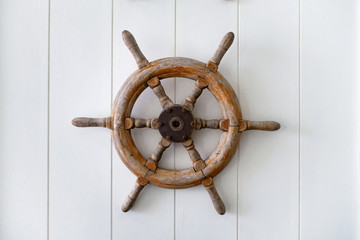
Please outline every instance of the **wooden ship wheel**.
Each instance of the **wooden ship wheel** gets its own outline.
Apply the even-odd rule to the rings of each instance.
[[[104,127],[111,130],[114,143],[117,151],[125,165],[138,177],[132,190],[122,205],[122,209],[125,213],[132,207],[142,189],[148,184],[153,184],[161,187],[174,189],[191,187],[199,184],[203,185],[209,194],[216,211],[221,215],[225,213],[225,206],[215,187],[213,179],[229,162],[232,158],[238,145],[241,133],[248,130],[260,130],[273,131],[280,128],[280,124],[272,121],[253,121],[243,120],[237,96],[231,86],[218,71],[218,66],[224,55],[231,45],[234,39],[234,34],[230,32],[226,34],[215,53],[207,64],[189,58],[175,57],[165,58],[149,62],[139,48],[132,34],[127,31],[123,31],[122,35],[125,43],[134,57],[138,66],[137,70],[128,78],[119,91],[115,99],[110,117],[102,118],[76,118],[71,122],[78,127]],[[147,87],[150,87],[158,98],[163,109],[158,118],[150,119],[132,118],[131,114],[134,104],[139,96]],[[186,169],[164,169],[157,166],[163,153],[172,143],[181,143],[187,151],[194,166]],[[216,99],[221,109],[222,119],[216,120],[208,120],[196,118],[191,114],[197,99],[206,87]],[[202,159],[195,146],[191,137],[193,132],[203,128],[219,129],[223,132],[217,146],[207,159]],[[148,157],[144,157],[137,148],[131,134],[131,128],[151,128],[159,131],[162,137],[155,151]],[[195,83],[188,97],[180,104],[174,104],[164,91],[161,80],[174,77],[192,79]]]

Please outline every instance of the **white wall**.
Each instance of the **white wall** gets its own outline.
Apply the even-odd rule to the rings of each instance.
[[[48,0],[0,0],[0,240],[87,239],[251,239],[344,240],[359,239],[359,137],[358,34],[359,28],[357,0],[195,0]],[[247,132],[242,135],[238,152],[228,166],[214,180],[227,208],[227,213],[220,217],[214,210],[208,195],[202,186],[179,190],[162,189],[155,186],[146,186],[132,210],[126,214],[121,211],[121,205],[135,181],[135,176],[123,165],[112,145],[109,130],[100,128],[82,129],[73,127],[70,122],[73,117],[82,116],[106,117],[110,114],[112,100],[123,82],[136,68],[135,62],[122,41],[120,32],[125,29],[132,31],[148,60],[174,56],[184,56],[208,62],[226,31],[234,31],[236,38],[233,45],[223,59],[219,70],[228,80],[239,96],[244,118],[254,120],[277,120],[283,127],[277,132]],[[151,91],[146,90],[135,106],[134,117],[157,117],[161,110],[158,101]],[[182,146],[172,145],[164,154],[160,166],[170,168],[183,168],[192,164]],[[160,134],[150,129],[133,130],[134,139],[145,157],[155,150]],[[202,130],[195,133],[194,140],[197,148],[203,157],[208,156],[216,145],[221,133],[213,130]],[[209,93],[204,93],[199,99],[193,114],[205,118],[220,118],[220,112],[215,101]],[[171,79],[163,83],[168,94],[176,103],[181,103],[193,83],[182,79]]]

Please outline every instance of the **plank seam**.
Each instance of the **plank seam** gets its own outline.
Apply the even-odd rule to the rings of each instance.
[[[177,50],[176,46],[177,30],[176,26],[177,24],[177,0],[174,0],[174,44],[174,56],[175,58],[177,54],[176,50]],[[174,193],[173,198],[174,202],[173,223],[174,221],[173,232],[174,232],[173,235],[174,240],[176,240],[176,189],[173,189]],[[176,85],[177,81],[175,77],[174,80],[174,90],[173,88],[174,94],[174,103],[176,103]],[[174,155],[173,159],[174,163],[173,164],[175,170],[176,168],[176,159],[175,161],[176,153],[176,149],[174,145],[173,149],[173,153]]]
[[[47,224],[46,236],[47,240],[49,240],[50,236],[50,23],[51,15],[50,17],[51,9],[51,0],[48,0],[48,37],[48,49],[48,53],[47,59],[48,63],[47,70],[47,214],[46,218]]]
[[[237,96],[239,99],[240,93],[240,88],[239,84],[240,78],[239,80],[240,72],[240,22],[240,4],[239,0],[237,0],[237,30],[236,34],[237,40],[236,44],[237,48],[237,77],[236,88]],[[236,167],[237,171],[236,176],[236,192],[237,190],[236,199],[236,239],[239,239],[239,189],[239,166],[240,154],[239,145],[238,143],[237,150],[237,158]]]
[[[114,239],[113,238],[113,146],[113,142],[111,134],[110,135],[110,240]],[[113,54],[114,38],[114,0],[111,0],[111,52],[110,56],[111,58],[110,62],[111,68],[110,78],[111,83],[110,90],[110,104],[112,110],[113,102],[113,66],[114,58]]]
[[[298,51],[299,57],[298,63],[299,79],[299,86],[298,84],[299,92],[299,107],[298,112],[299,110],[298,125],[299,123],[298,132],[299,137],[298,142],[299,155],[298,166],[298,211],[297,209],[298,215],[298,236],[298,240],[302,239],[301,238],[301,102],[302,98],[301,96],[302,92],[301,89],[301,85],[302,73],[301,75],[302,67],[302,53],[301,55],[302,47],[302,34],[301,13],[302,15],[301,6],[301,0],[299,0],[298,4],[299,12],[298,10],[299,18],[298,16],[299,22],[299,26],[298,24],[299,32],[299,37],[298,41],[299,47],[299,53]]]

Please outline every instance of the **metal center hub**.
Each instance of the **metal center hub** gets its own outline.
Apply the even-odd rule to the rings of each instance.
[[[194,130],[194,118],[191,112],[186,108],[181,105],[173,105],[167,108],[162,111],[159,117],[159,131],[161,135],[165,138],[174,142],[180,142],[188,140],[191,136],[191,135]]]

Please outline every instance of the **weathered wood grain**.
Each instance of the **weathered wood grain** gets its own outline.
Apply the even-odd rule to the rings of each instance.
[[[183,105],[183,106],[187,107],[190,111],[192,111],[196,102],[197,99],[201,94],[204,88],[206,88],[208,84],[205,79],[200,78],[196,80],[194,87],[193,87],[190,95],[184,100]]]
[[[154,92],[155,94],[159,99],[160,103],[163,108],[166,108],[172,106],[173,104],[172,100],[168,97],[158,77],[155,77],[146,82]]]
[[[153,154],[151,156],[148,160],[145,165],[146,167],[153,171],[157,171],[156,170],[158,163],[162,156],[165,150],[170,146],[172,142],[169,140],[165,138],[162,138]]]
[[[202,181],[202,183],[205,188],[209,194],[215,208],[217,212],[221,215],[225,214],[226,210],[226,208],[220,196],[217,191],[213,182],[213,179],[210,177]]]
[[[220,63],[220,62],[228,49],[229,49],[232,44],[234,40],[234,33],[230,32],[223,37],[223,38],[218,48],[211,59],[209,61],[207,66],[214,72],[216,72]]]
[[[159,122],[157,118],[151,119],[133,118],[126,118],[125,121],[125,129],[142,128],[149,128],[158,129],[159,127]]]
[[[103,127],[111,129],[113,129],[113,119],[112,117],[102,118],[94,118],[78,117],[80,118],[75,118],[72,120],[72,124],[75,126],[80,127]]]
[[[195,171],[199,171],[204,168],[206,167],[205,163],[196,149],[194,143],[192,139],[190,139],[181,143],[183,144],[183,145],[188,152],[190,158],[193,163],[193,164]]]
[[[122,211],[125,212],[126,212],[132,208],[135,202],[141,191],[148,182],[148,180],[142,177],[138,177],[138,178],[133,188],[125,200],[122,206]]]
[[[195,129],[198,130],[205,128],[218,129],[225,131],[227,131],[229,126],[229,122],[228,119],[217,120],[217,119],[208,120],[197,118],[195,120]]]
[[[279,129],[280,129],[280,125],[278,122],[272,121],[254,121],[242,120],[240,123],[239,131],[255,130],[270,131],[275,131]]]
[[[148,61],[141,51],[134,37],[129,31],[125,30],[124,30],[122,34],[122,35],[124,42],[134,57],[139,68],[140,69],[148,65],[149,63]]]

